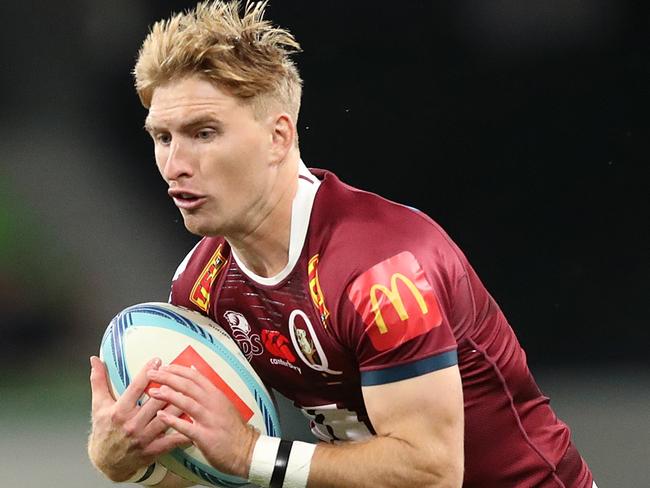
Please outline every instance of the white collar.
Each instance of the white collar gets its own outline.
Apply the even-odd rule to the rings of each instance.
[[[306,237],[312,208],[316,193],[320,185],[320,181],[311,173],[302,160],[299,160],[299,172],[298,187],[292,205],[291,223],[288,261],[284,269],[274,276],[270,277],[263,277],[256,274],[247,268],[237,254],[232,248],[232,255],[238,265],[244,274],[254,281],[262,285],[269,286],[273,286],[279,283],[287,277],[294,268],[301,254]]]

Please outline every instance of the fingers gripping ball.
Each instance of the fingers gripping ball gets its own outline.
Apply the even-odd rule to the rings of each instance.
[[[115,316],[106,329],[100,346],[100,356],[106,365],[113,393],[116,398],[124,392],[133,377],[153,357],[160,357],[163,364],[176,364],[195,368],[208,379],[228,397],[245,421],[256,428],[264,435],[277,437],[281,435],[278,415],[267,390],[235,343],[219,325],[201,314],[184,308],[161,302],[147,302],[128,307]],[[247,480],[220,472],[210,465],[195,445],[183,449],[178,447],[157,461],[174,473],[190,481],[207,486],[232,487],[247,485]],[[146,393],[140,401],[147,398]]]

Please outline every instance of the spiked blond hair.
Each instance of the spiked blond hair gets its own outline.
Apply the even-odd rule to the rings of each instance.
[[[169,81],[193,74],[200,74],[245,102],[251,103],[256,114],[265,113],[269,104],[276,103],[293,117],[293,122],[297,123],[301,95],[302,81],[290,55],[300,51],[300,46],[289,31],[274,26],[263,18],[268,1],[254,2],[247,0],[242,13],[240,1],[202,1],[192,10],[176,14],[167,19],[156,22],[141,46],[133,73],[137,92],[143,105],[149,108],[154,89]]]

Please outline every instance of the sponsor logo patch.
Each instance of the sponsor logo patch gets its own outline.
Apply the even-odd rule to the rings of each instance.
[[[289,346],[290,343],[288,339],[278,331],[273,330],[263,329],[261,333],[262,340],[267,351],[275,356],[286,360],[293,364],[296,360],[296,359]]]
[[[273,357],[269,359],[270,364],[283,366],[293,370],[302,375],[302,371],[300,367],[296,366],[292,363],[284,359]]]
[[[352,284],[348,293],[349,298],[362,318],[366,326],[366,331],[375,349],[382,351],[395,347],[428,331],[442,324],[440,308],[432,287],[427,280],[419,263],[411,252],[403,251],[375,265],[359,276]]]
[[[201,274],[195,283],[190,294],[190,301],[196,305],[205,312],[208,310],[210,301],[210,290],[219,273],[222,269],[226,261],[221,253],[222,246],[220,244],[206,265]]]
[[[204,376],[221,391],[222,391],[235,407],[239,413],[244,422],[248,422],[253,415],[253,411],[221,377],[203,358],[192,346],[188,346],[169,364],[174,364],[189,367],[196,370]],[[159,388],[161,385],[155,382],[150,382],[145,391],[148,392],[150,388]],[[191,418],[185,414],[180,417],[191,422]]]
[[[324,327],[327,328],[327,320],[330,314],[325,304],[323,295],[319,280],[317,268],[319,260],[319,254],[315,254],[309,261],[308,266],[308,275],[310,295],[319,313],[321,321]]]

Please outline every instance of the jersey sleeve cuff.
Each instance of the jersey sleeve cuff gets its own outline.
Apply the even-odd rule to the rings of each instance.
[[[415,377],[451,366],[458,364],[457,354],[456,349],[412,362],[382,369],[361,372],[361,386],[372,386],[394,382]]]

